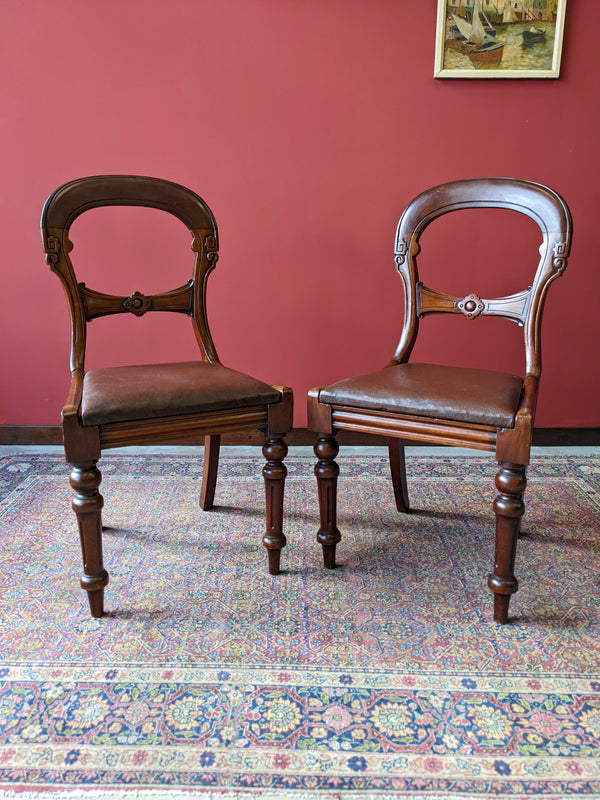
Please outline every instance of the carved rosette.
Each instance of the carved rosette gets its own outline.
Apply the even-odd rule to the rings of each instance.
[[[137,316],[142,316],[151,308],[151,300],[144,295],[137,291],[136,291],[123,301],[122,305],[127,310]]]
[[[471,293],[463,298],[462,300],[458,300],[455,305],[456,309],[463,313],[467,318],[471,319],[477,317],[483,310],[485,306],[480,297],[476,293]]]

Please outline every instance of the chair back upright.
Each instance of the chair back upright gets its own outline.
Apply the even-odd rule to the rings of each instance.
[[[44,205],[40,225],[46,260],[51,269],[61,279],[67,298],[71,319],[71,372],[83,374],[85,367],[86,329],[88,321],[101,316],[125,313],[141,316],[150,311],[165,311],[185,314],[191,317],[195,334],[204,360],[214,364],[219,361],[209,328],[206,310],[206,285],[208,276],[214,267],[218,257],[218,233],[215,219],[208,205],[194,192],[178,184],[156,178],[128,175],[105,175],[82,178],[66,183],[51,194]],[[192,236],[191,247],[195,255],[193,277],[184,285],[163,293],[146,295],[138,290],[127,296],[102,293],[77,281],[70,254],[74,246],[69,239],[70,227],[77,217],[89,210],[104,206],[134,206],[154,208],[172,214],[185,224]]]
[[[568,208],[560,196],[547,187],[528,181],[505,178],[487,178],[455,181],[432,188],[417,196],[405,210],[398,224],[395,245],[395,263],[403,282],[405,301],[404,325],[399,343],[390,365],[407,362],[416,341],[420,319],[428,314],[441,313],[462,314],[471,319],[481,316],[499,316],[518,323],[524,330],[526,382],[536,386],[541,370],[540,328],[545,297],[550,283],[562,274],[566,266],[571,244],[572,222]],[[417,264],[420,236],[430,223],[439,217],[453,211],[477,208],[495,208],[516,211],[529,217],[536,222],[542,233],[541,255],[532,285],[515,294],[493,299],[482,298],[474,291],[463,297],[445,294],[428,287],[420,281]]]

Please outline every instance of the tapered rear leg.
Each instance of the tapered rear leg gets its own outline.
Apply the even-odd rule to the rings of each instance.
[[[496,516],[495,570],[488,578],[488,586],[494,593],[494,620],[503,624],[507,622],[510,596],[518,590],[518,582],[514,574],[514,565],[521,521],[524,511],[523,495],[526,487],[526,466],[509,463],[501,463],[495,482],[499,493],[494,501],[494,509]]]
[[[83,572],[80,583],[82,588],[87,591],[90,609],[92,617],[101,617],[103,613],[104,587],[108,584],[109,576],[103,566],[102,547],[102,526],[101,513],[104,499],[98,490],[101,480],[101,475],[95,460],[71,465],[70,483],[75,492],[72,502],[73,509],[76,513],[80,537],[83,562]]]
[[[397,510],[402,513],[408,513],[410,509],[406,472],[404,443],[401,439],[395,438],[389,438],[388,444],[390,468],[395,499]]]
[[[206,436],[204,442],[204,453],[203,474],[201,490],[199,503],[202,510],[206,511],[213,508],[218,470],[221,436],[217,434]]]
[[[283,505],[285,480],[287,473],[287,469],[283,461],[288,451],[287,445],[281,436],[273,435],[267,435],[263,449],[263,454],[267,462],[263,468],[263,474],[265,485],[266,509],[266,530],[262,540],[263,544],[268,552],[269,574],[274,575],[279,574],[281,550],[286,544],[286,538],[283,532]]]
[[[322,546],[325,568],[334,569],[336,565],[335,560],[336,545],[341,540],[341,535],[337,527],[337,481],[339,473],[339,467],[335,460],[339,450],[339,446],[334,436],[319,433],[318,438],[313,450],[319,460],[315,466],[314,471],[317,478],[320,516],[320,527],[316,538]]]

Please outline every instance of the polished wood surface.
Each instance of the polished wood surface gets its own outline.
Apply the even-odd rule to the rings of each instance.
[[[0,446],[42,446],[63,444],[62,428],[58,425],[0,425]],[[600,428],[545,428],[535,427],[533,435],[533,445],[543,447],[559,446],[568,447],[593,447],[600,446]],[[341,444],[348,446],[371,446],[375,444],[387,445],[386,440],[382,437],[348,431],[340,431],[338,438]],[[222,436],[221,445],[228,446],[262,445],[264,436],[259,432],[232,432]],[[287,446],[313,446],[315,435],[306,428],[296,427],[286,435]],[[185,441],[185,445],[190,447],[202,444],[203,437]],[[164,439],[163,444],[178,444],[175,440]]]
[[[283,532],[283,496],[286,471],[283,461],[288,450],[283,437],[292,429],[292,391],[286,387],[272,387],[224,367],[220,363],[209,327],[206,310],[206,285],[218,257],[218,234],[215,219],[209,207],[197,194],[182,186],[155,178],[113,175],[84,178],[60,186],[47,200],[42,213],[41,232],[47,263],[63,284],[71,316],[71,387],[62,412],[62,431],[66,458],[71,466],[71,484],[74,491],[73,504],[79,528],[83,561],[82,587],[87,591],[92,616],[103,616],[104,590],[109,578],[103,563],[101,474],[97,465],[103,450],[112,447],[205,441],[204,471],[199,504],[205,512],[214,506],[221,436],[230,434],[245,435],[252,439],[260,432],[266,464],[263,472],[266,495],[266,529],[263,539],[271,575],[279,572],[281,550],[286,542]],[[70,254],[74,247],[68,236],[73,221],[84,212],[100,206],[129,206],[156,208],[179,218],[189,230],[194,258],[192,277],[185,285],[159,294],[145,294],[135,286],[127,296],[109,295],[78,282]],[[87,326],[95,318],[122,313],[140,317],[150,312],[180,313],[189,316],[199,349],[199,361],[211,367],[200,370],[193,363],[153,365],[150,407],[163,409],[157,414],[140,410],[139,367],[86,373],[85,361]],[[118,375],[121,403],[104,414],[98,397],[110,398]],[[96,424],[86,423],[86,412],[103,419]],[[189,376],[196,369],[198,385],[189,387]],[[126,376],[138,376],[127,385]],[[200,405],[194,407],[195,395]]]
[[[308,397],[308,427],[319,437],[314,445],[321,520],[317,538],[323,547],[325,567],[335,567],[335,549],[341,537],[336,525],[337,446],[336,435],[341,430],[387,437],[389,441],[390,466],[395,499],[399,512],[410,512],[404,456],[404,442],[468,447],[493,452],[500,467],[495,481],[498,494],[493,506],[496,519],[496,542],[494,568],[487,583],[494,594],[494,620],[507,623],[510,597],[519,588],[514,569],[526,480],[541,371],[541,323],[545,297],[550,284],[564,272],[570,249],[572,225],[569,211],[563,199],[549,188],[523,180],[495,178],[458,181],[432,188],[415,198],[403,213],[396,231],[395,262],[404,290],[405,311],[403,327],[395,354],[383,370],[310,390]],[[452,295],[426,286],[420,279],[417,263],[421,234],[436,218],[455,211],[480,208],[512,209],[533,219],[541,231],[540,257],[531,285],[522,291],[497,298],[482,298],[475,287],[466,296]],[[418,371],[448,377],[447,368],[409,367],[411,355],[418,336],[420,320],[430,314],[460,314],[472,320],[487,316],[500,317],[523,326],[525,362],[520,398],[513,408],[510,397],[516,392],[513,376],[481,371],[481,387],[503,386],[504,396],[498,403],[497,422],[488,405],[469,396],[453,396],[441,380],[429,386]],[[414,375],[410,370],[417,373],[420,403],[415,403]],[[531,264],[531,256],[515,252],[512,257]],[[447,409],[456,409],[462,404],[468,406],[464,412],[450,414]],[[467,371],[457,372],[457,387]],[[412,406],[420,411],[398,411]],[[509,424],[502,420],[510,411]]]
[[[212,509],[213,507],[217,478],[221,439],[221,434],[214,434],[205,436],[203,470],[203,477],[200,498],[200,508],[205,511]]]

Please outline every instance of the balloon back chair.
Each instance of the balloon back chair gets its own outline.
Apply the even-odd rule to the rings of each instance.
[[[103,565],[101,513],[104,501],[98,489],[102,478],[97,463],[104,449],[132,445],[205,441],[204,468],[199,504],[204,511],[213,507],[221,435],[236,432],[263,431],[266,463],[263,469],[266,492],[266,531],[262,541],[268,552],[269,573],[278,574],[281,548],[287,543],[282,530],[282,511],[287,447],[283,438],[292,425],[292,390],[271,385],[221,365],[210,333],[206,312],[206,282],[218,258],[217,224],[209,207],[197,194],[178,184],[150,177],[109,175],[83,178],[64,184],[49,196],[42,211],[41,232],[47,263],[63,284],[71,316],[71,388],[61,415],[66,460],[71,466],[70,482],[74,492],[73,505],[79,529],[83,561],[82,588],[87,591],[92,616],[101,617],[108,574]],[[194,263],[192,278],[184,285],[164,293],[146,295],[136,290],[128,296],[107,295],[78,282],[70,256],[73,246],[68,236],[72,223],[81,213],[103,206],[139,206],[162,210],[178,218],[190,232]],[[149,312],[172,312],[189,315],[200,352],[198,360],[171,363],[122,366],[85,370],[86,324],[104,315],[129,314],[139,317]]]
[[[498,493],[493,504],[496,520],[495,567],[487,582],[494,595],[494,620],[507,623],[510,597],[518,588],[513,565],[524,507],[523,500],[541,370],[540,329],[547,288],[565,269],[570,248],[572,224],[566,203],[551,189],[527,181],[498,178],[462,180],[435,187],[417,196],[404,211],[397,228],[394,259],[404,287],[405,315],[400,341],[391,362],[382,369],[311,390],[308,399],[308,428],[319,436],[314,448],[318,461],[315,467],[319,491],[320,525],[317,537],[323,548],[325,567],[334,569],[336,545],[341,539],[336,520],[336,493],[339,468],[335,460],[339,450],[335,432],[347,430],[383,435],[388,440],[392,481],[397,509],[405,513],[409,511],[404,451],[404,440],[493,451],[499,466],[495,483]],[[479,208],[511,209],[535,220],[542,233],[541,256],[532,285],[520,292],[495,299],[482,299],[475,291],[461,298],[426,287],[420,280],[416,262],[421,234],[432,221],[452,211]],[[523,326],[525,358],[524,378],[492,370],[409,362],[422,317],[442,313],[460,314],[472,320],[487,316],[501,317]]]

